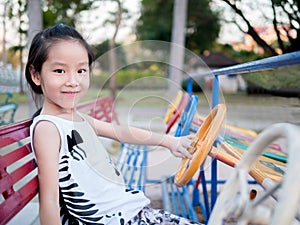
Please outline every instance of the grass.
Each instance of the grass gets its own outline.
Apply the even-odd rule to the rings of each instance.
[[[220,102],[223,102],[229,105],[241,105],[274,106],[293,106],[298,107],[300,106],[300,102],[298,98],[291,98],[281,97],[269,95],[249,95],[245,92],[240,92],[236,93],[231,93],[233,94],[225,93],[223,95],[224,98],[220,98]],[[158,89],[152,90],[148,90],[122,90],[117,92],[116,103],[121,106],[125,106],[131,103],[137,104],[142,107],[143,106],[150,106],[157,107],[166,105],[166,89]],[[104,89],[100,90],[95,88],[90,88],[89,90],[82,100],[82,102],[94,99],[98,97],[111,95],[108,89]],[[14,102],[18,104],[28,104],[28,94],[14,93],[10,101]],[[211,99],[211,93],[197,93],[199,100],[199,105],[206,106],[210,105]],[[6,94],[0,94],[0,102],[3,102],[6,98]]]
[[[18,104],[22,104],[22,103],[24,104],[28,102],[28,94],[26,93],[22,94],[18,93],[13,93],[13,97],[9,100]],[[0,103],[4,102],[7,96],[6,94],[0,93]]]

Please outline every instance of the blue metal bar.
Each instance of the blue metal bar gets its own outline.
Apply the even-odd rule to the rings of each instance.
[[[185,203],[184,198],[184,194],[187,193],[185,190],[180,187],[176,187],[177,196],[178,202],[178,204],[180,207],[181,214],[180,215],[186,218],[188,218],[190,216],[184,203]],[[184,185],[183,187],[185,187]]]
[[[189,134],[190,132],[190,128],[196,112],[198,104],[198,96],[192,95],[191,98],[191,102],[189,106],[189,108],[187,112],[185,123],[183,125],[181,129],[181,136],[184,136]]]
[[[170,197],[172,200],[172,202],[170,202],[174,205],[172,205],[174,209],[175,214],[178,215],[180,214],[179,208],[179,204],[177,200],[177,195],[180,193],[177,193],[176,189],[175,191],[176,187],[171,184],[169,184],[170,188]]]
[[[187,81],[187,93],[192,94],[193,84],[193,80],[189,77]]]
[[[213,158],[212,157],[211,176],[211,210],[212,210],[215,204],[217,197],[217,184],[218,186],[217,177],[217,160]],[[214,108],[219,102],[219,81],[218,76],[215,75],[214,77],[212,91],[212,108]]]
[[[187,186],[188,185],[186,185],[182,187],[181,190],[182,198],[184,199],[183,203],[184,202],[188,203],[184,206],[182,207],[186,207],[187,211],[187,215],[188,217],[186,218],[190,218],[193,221],[198,221],[197,215],[194,209],[193,210],[193,205],[190,198],[189,193]],[[199,201],[199,205],[201,204]]]
[[[202,189],[204,201],[205,209],[206,213],[206,217],[209,218],[210,216],[211,211],[209,205],[208,193],[207,188],[207,184],[205,176],[203,164],[200,167],[200,173],[199,171],[200,180],[202,185]],[[197,186],[194,187],[198,188]]]
[[[282,67],[296,65],[296,64],[300,64],[300,51],[296,51],[296,52],[289,53],[277,56],[267,58],[250,62],[240,64],[233,66],[213,70],[201,73],[191,74],[189,78],[186,79],[191,80],[193,79],[196,80],[202,77],[204,77],[208,75],[212,75],[212,74],[216,76],[232,74],[242,74],[251,72],[255,72],[268,70],[275,69]]]
[[[214,76],[212,91],[212,109],[219,104],[219,80],[217,75]]]

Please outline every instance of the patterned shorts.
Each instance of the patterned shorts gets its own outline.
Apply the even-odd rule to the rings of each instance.
[[[164,225],[175,225],[177,224],[182,225],[201,224],[199,223],[193,222],[187,219],[170,213],[160,209],[154,209],[146,207],[144,207],[138,214],[125,225],[153,225],[157,224]]]

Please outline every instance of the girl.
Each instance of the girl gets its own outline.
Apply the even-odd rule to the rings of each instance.
[[[40,219],[42,225],[73,224],[109,224],[113,225],[124,224],[195,224],[187,220],[163,211],[148,208],[149,200],[142,192],[134,190],[126,190],[121,175],[110,161],[108,154],[98,147],[99,143],[97,136],[104,136],[122,142],[137,144],[156,145],[167,147],[175,156],[184,157],[192,157],[187,150],[192,141],[192,136],[176,137],[154,133],[140,129],[115,125],[97,120],[80,113],[76,109],[77,104],[88,89],[90,80],[89,76],[94,58],[91,48],[77,31],[65,25],[60,24],[40,32],[34,37],[29,53],[26,68],[26,78],[33,92],[38,95],[43,95],[43,105],[39,115],[35,117],[31,129],[31,141],[38,166]]]

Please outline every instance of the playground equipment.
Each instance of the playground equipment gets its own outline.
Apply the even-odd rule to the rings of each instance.
[[[212,157],[211,168],[211,176],[210,180],[206,180],[203,168],[200,167],[199,176],[196,182],[189,182],[189,178],[182,183],[178,183],[180,186],[188,182],[194,184],[193,199],[193,205],[196,191],[201,182],[204,199],[205,210],[203,210],[207,219],[203,222],[211,224],[222,224],[216,223],[210,221],[210,214],[213,209],[217,199],[217,185],[226,181],[218,180],[217,174],[217,160],[225,163],[231,166],[238,166],[244,154],[249,155],[252,149],[245,150],[254,143],[257,135],[255,132],[232,126],[233,125],[226,125],[222,131],[226,135],[222,136],[214,136],[214,146],[209,150],[205,152]],[[191,90],[192,82],[198,78],[213,74],[214,78],[212,93],[212,109],[219,104],[219,81],[218,76],[230,74],[242,74],[257,71],[261,71],[299,64],[300,64],[300,52],[295,52],[287,54],[256,61],[235,66],[207,72],[191,76],[188,80],[188,86],[187,90]],[[258,160],[251,164],[252,167],[247,168],[247,172],[243,176],[247,180],[243,182],[243,188],[249,182],[247,179],[248,172],[255,180],[255,182],[261,184],[265,189],[269,179],[273,181],[269,183],[280,183],[284,172],[283,168],[289,168],[289,163],[287,166],[287,151],[278,152],[283,148],[276,144],[272,143],[273,139],[267,145],[262,148],[268,150],[258,156]],[[190,128],[194,132],[202,126],[204,118],[196,113]],[[299,211],[297,216],[294,212],[299,210],[299,183],[296,189],[290,189],[290,191],[295,191],[298,202],[293,204],[292,218],[296,217],[296,221],[299,221]],[[238,220],[244,221],[244,215],[255,217],[256,209],[250,209],[247,215],[247,208],[242,208],[242,213],[238,214]],[[290,224],[291,220],[290,217],[284,217],[281,224]],[[206,186],[211,183],[211,192],[209,196]],[[176,118],[174,114],[184,111],[175,109],[173,112],[173,118]],[[217,208],[212,216],[216,216],[221,208]],[[235,210],[233,210],[229,213],[221,215],[222,219]],[[259,200],[255,201],[255,207],[263,200]],[[282,198],[278,198],[277,204],[285,204],[280,202]],[[246,222],[239,222],[239,224],[249,224],[250,220]],[[269,224],[270,221],[266,221],[259,224]],[[189,169],[189,165],[185,164],[185,170]],[[288,140],[289,143],[292,140],[289,136]],[[247,201],[249,198],[249,194],[247,191]],[[176,99],[178,106],[181,103]],[[297,144],[293,144],[294,148],[297,147]],[[245,201],[246,191],[243,196]],[[289,190],[283,188],[283,192]],[[266,214],[268,218],[272,214]],[[276,209],[275,213],[281,211]],[[208,199],[210,196],[210,204]],[[300,147],[298,142],[298,149]]]

